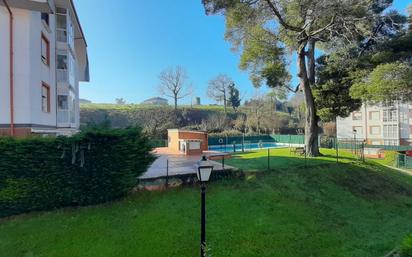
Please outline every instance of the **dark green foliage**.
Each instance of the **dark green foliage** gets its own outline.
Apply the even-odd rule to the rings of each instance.
[[[241,100],[239,95],[239,91],[236,87],[234,83],[233,82],[230,86],[229,84],[229,96],[228,101],[230,105],[235,110],[240,106]]]
[[[410,235],[404,240],[401,246],[400,251],[401,257],[412,257],[412,235]]]
[[[38,137],[21,139],[7,138],[0,138],[0,217],[37,210],[46,210],[66,206],[88,205],[105,202],[125,196],[136,184],[138,176],[143,173],[154,159],[150,152],[151,148],[146,137],[142,136],[140,129],[131,129],[119,130],[90,130],[79,134],[73,137],[43,138]]]
[[[331,121],[335,121],[336,117],[347,117],[351,112],[360,108],[362,104],[361,100],[352,98],[350,94],[350,90],[355,79],[350,74],[357,68],[355,67],[357,53],[349,52],[338,52],[328,55],[323,55],[317,59],[317,74],[318,74],[316,86],[313,88],[313,92],[319,117],[326,122]]]

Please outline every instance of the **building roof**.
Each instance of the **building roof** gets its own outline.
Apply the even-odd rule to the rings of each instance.
[[[6,2],[10,7],[15,8],[26,9],[36,11],[49,13],[53,13],[52,4],[51,6],[50,0],[6,0]],[[0,0],[0,5],[3,6],[4,4],[3,0],[1,2]]]
[[[142,104],[154,102],[162,102],[166,104],[168,104],[168,100],[164,98],[158,97],[152,97],[154,98],[150,98],[143,101]]]
[[[207,134],[207,132],[203,131],[188,130],[176,129],[168,129],[168,132],[183,132],[192,133]]]
[[[155,97],[147,99],[143,102],[149,101],[153,101],[155,100],[162,101],[167,101],[167,99],[159,97]]]

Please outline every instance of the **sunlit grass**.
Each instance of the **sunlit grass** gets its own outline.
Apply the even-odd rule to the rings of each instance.
[[[245,171],[261,169],[259,173],[248,173],[248,180],[234,179],[209,183],[207,191],[207,240],[212,256],[255,257],[329,257],[333,256],[364,257],[382,256],[397,246],[412,229],[409,225],[412,218],[412,178],[372,162],[362,163],[348,153],[341,152],[342,160],[337,164],[333,150],[322,150],[323,157],[308,159],[305,167],[304,158],[289,154],[289,149],[271,150],[271,169],[267,171],[265,151],[238,154],[231,160],[226,160],[232,165],[237,165]],[[139,192],[121,201],[93,207],[67,209],[24,215],[0,221],[0,256],[9,257],[39,256],[44,257],[95,257],[99,256],[112,257],[118,256],[131,257],[188,257],[199,256],[199,187],[193,186],[158,192]]]

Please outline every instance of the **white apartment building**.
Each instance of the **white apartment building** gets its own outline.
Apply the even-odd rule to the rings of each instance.
[[[79,127],[79,81],[89,81],[89,73],[86,41],[72,0],[0,0],[0,135],[24,136],[31,134],[43,134],[70,135],[77,132]]]
[[[405,103],[396,103],[373,105],[363,104],[359,110],[354,112],[347,118],[337,118],[337,135],[338,139],[353,139],[366,140],[366,144],[377,145],[412,145],[412,105]]]

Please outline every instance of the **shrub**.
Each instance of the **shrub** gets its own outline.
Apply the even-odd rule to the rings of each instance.
[[[154,158],[150,153],[151,148],[147,138],[141,134],[140,129],[130,128],[121,130],[90,130],[71,137],[44,138],[36,137],[20,139],[8,138],[0,138],[0,217],[22,213],[35,210],[46,210],[59,207],[96,204],[116,199],[126,195],[137,184],[137,177],[145,171]]]
[[[400,248],[400,251],[401,257],[412,257],[412,235],[410,235],[404,240]]]

